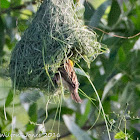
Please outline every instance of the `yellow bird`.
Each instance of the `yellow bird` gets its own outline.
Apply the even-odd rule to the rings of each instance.
[[[59,69],[58,67],[58,70],[60,73],[56,73],[54,79],[58,86],[61,85],[60,74],[61,74],[62,82],[63,86],[70,91],[72,99],[76,102],[79,103],[83,102],[82,101],[78,93],[79,84],[78,81],[76,74],[73,68],[74,64],[73,63],[69,58],[62,66],[61,65]]]

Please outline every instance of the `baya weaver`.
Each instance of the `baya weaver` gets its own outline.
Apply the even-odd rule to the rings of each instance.
[[[79,103],[83,102],[82,101],[78,93],[79,84],[78,81],[76,74],[73,67],[73,63],[69,58],[65,63],[58,68],[59,73],[56,73],[54,79],[58,86],[62,85],[61,84],[61,81],[60,76],[62,79],[62,83],[64,87],[65,88],[69,90],[71,94],[72,99],[76,102]]]

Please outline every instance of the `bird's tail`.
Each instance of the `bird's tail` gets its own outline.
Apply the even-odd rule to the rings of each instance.
[[[74,101],[78,103],[82,103],[82,100],[79,95],[77,91],[75,89],[74,92],[71,93],[71,96]]]

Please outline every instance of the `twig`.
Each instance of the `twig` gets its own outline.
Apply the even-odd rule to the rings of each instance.
[[[140,35],[140,32],[132,36],[127,37],[118,35],[114,35],[110,34],[110,32],[103,31],[102,29],[96,27],[92,27],[92,28],[102,32],[111,36],[125,39],[131,39],[136,37]]]

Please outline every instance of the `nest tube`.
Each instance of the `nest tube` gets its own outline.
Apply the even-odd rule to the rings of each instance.
[[[95,59],[98,55],[106,51],[107,49],[106,45],[100,44],[97,40],[97,36],[95,32],[87,28],[83,23],[77,16],[75,10],[75,6],[72,0],[44,0],[37,12],[30,26],[26,30],[21,38],[22,39],[18,42],[13,50],[9,67],[10,72],[10,76],[17,89],[33,88],[48,89],[53,92],[54,86],[52,81],[55,74],[60,66],[66,59],[70,57],[76,61],[82,58],[89,63]]]

